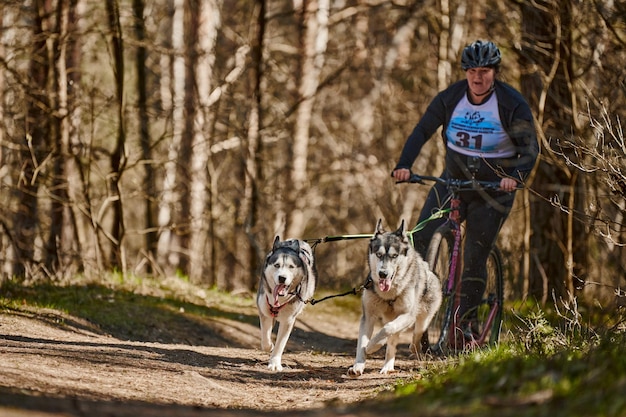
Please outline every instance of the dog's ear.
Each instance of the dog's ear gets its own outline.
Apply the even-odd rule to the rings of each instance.
[[[375,234],[376,235],[383,234],[384,232],[384,230],[382,226],[382,219],[379,219],[376,225]]]
[[[280,241],[280,237],[277,235],[274,240],[273,243],[272,248],[267,254],[265,259],[265,263],[267,264],[271,256],[272,256],[279,246]]]
[[[304,245],[304,246],[299,244],[299,256],[300,258],[306,265],[311,266],[313,265],[313,255],[308,245]]]
[[[403,218],[399,227],[395,232],[396,235],[402,237],[405,233],[405,222]]]

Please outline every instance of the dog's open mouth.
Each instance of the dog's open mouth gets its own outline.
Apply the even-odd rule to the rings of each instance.
[[[283,297],[287,295],[288,295],[288,288],[285,284],[280,284],[275,286],[273,291],[274,305],[278,305],[278,298],[282,296]]]
[[[382,292],[386,292],[390,290],[391,288],[391,280],[389,279],[379,279],[378,284],[379,288]]]

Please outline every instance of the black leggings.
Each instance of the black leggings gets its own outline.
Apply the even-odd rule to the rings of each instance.
[[[460,213],[461,221],[465,221],[465,240],[463,254],[462,289],[463,297],[459,314],[461,315],[480,302],[484,289],[487,272],[486,265],[490,251],[495,243],[502,225],[510,213],[514,198],[514,193],[465,191],[460,193]],[[440,208],[449,208],[449,203],[446,198],[448,194],[446,187],[437,183],[430,191],[421,212],[418,223],[423,221]],[[413,235],[415,248],[424,258],[434,231],[447,219],[443,218],[427,222],[424,228]]]

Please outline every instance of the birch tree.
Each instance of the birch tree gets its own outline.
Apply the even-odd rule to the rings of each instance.
[[[55,109],[55,115],[51,138],[54,161],[53,183],[52,188],[56,194],[51,203],[51,224],[48,238],[46,267],[52,270],[58,269],[61,274],[73,274],[84,270],[83,262],[85,257],[82,251],[80,236],[86,238],[86,233],[79,234],[77,218],[83,218],[74,202],[80,201],[82,185],[76,162],[73,158],[72,145],[76,138],[72,124],[74,120],[76,106],[74,93],[78,87],[79,75],[79,45],[76,41],[75,24],[78,20],[76,14],[77,1],[59,0],[57,4],[56,23],[56,35],[54,39],[54,68],[56,88],[55,101],[52,105]]]
[[[94,212],[90,195],[89,176],[90,168],[88,163],[84,163],[81,159],[89,147],[83,139],[83,118],[85,113],[83,84],[82,53],[85,26],[85,2],[81,0],[70,0],[70,4],[68,17],[67,62],[67,86],[68,104],[67,112],[68,134],[63,143],[64,149],[68,194],[73,217],[76,227],[74,238],[76,240],[75,249],[79,252],[72,255],[82,258],[77,268],[91,273],[100,271],[104,268],[101,249],[98,243],[98,228],[95,223],[96,216]]]
[[[184,47],[184,0],[173,0],[172,29],[172,38],[171,42],[172,52],[171,57],[172,66],[163,69],[172,74],[168,79],[172,80],[171,110],[172,120],[172,137],[168,144],[168,150],[161,196],[158,217],[159,235],[157,251],[158,262],[168,274],[179,264],[179,255],[178,240],[173,231],[176,226],[173,221],[174,212],[180,201],[180,196],[177,190],[177,165],[184,126],[184,109],[183,105],[185,90],[185,64],[184,57],[175,51],[181,51]]]
[[[190,208],[189,273],[191,277],[197,280],[205,275],[208,227],[210,221],[210,213],[207,189],[209,185],[208,167],[210,155],[211,125],[211,91],[213,87],[212,81],[215,62],[215,47],[221,23],[221,10],[222,2],[218,0],[207,0],[200,2],[198,13],[197,59],[194,70],[194,77],[197,87],[198,110],[195,114],[195,118],[191,159],[191,184],[189,196],[190,200]]]
[[[307,199],[303,197],[303,192],[307,186],[307,163],[311,121],[316,94],[324,64],[324,56],[328,41],[328,22],[330,6],[330,0],[304,0],[300,5],[296,3],[294,8],[301,13],[302,31],[301,71],[298,90],[299,102],[296,112],[292,150],[293,154],[291,172],[291,183],[290,198],[294,209],[289,213],[286,236],[295,237],[301,237],[306,226],[307,218],[310,214]]]
[[[440,91],[446,88],[450,83],[452,75],[452,67],[459,64],[460,60],[456,53],[463,47],[463,41],[467,32],[466,26],[467,18],[467,2],[458,2],[457,7],[451,8],[449,0],[440,0],[439,4],[441,9],[440,15],[441,25],[441,30],[439,33],[439,49],[438,53],[439,57],[437,76],[437,84]]]
[[[193,0],[187,0],[184,5],[184,69],[183,116],[181,138],[178,150],[178,162],[176,160],[178,201],[179,210],[175,211],[173,218],[176,225],[175,233],[177,237],[179,257],[176,268],[184,274],[189,275],[191,223],[191,191],[192,171],[189,163],[192,159],[194,138],[196,131],[194,124],[197,120],[198,110],[196,104],[196,85],[197,81],[195,70],[198,62],[199,52],[197,47],[199,40],[199,31],[201,15],[200,2]]]

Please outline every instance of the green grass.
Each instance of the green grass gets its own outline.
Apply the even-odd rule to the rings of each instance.
[[[496,347],[461,355],[451,360],[432,365],[426,369],[418,380],[399,385],[392,397],[378,402],[373,406],[402,414],[415,413],[424,416],[569,416],[626,416],[626,334],[623,330],[621,315],[612,318],[614,326],[606,327],[607,319],[602,320],[602,325],[597,329],[572,324],[573,319],[558,312],[549,320],[541,310],[528,311],[526,316],[515,315],[517,330],[503,343]]]
[[[430,410],[432,415],[489,415],[510,416],[617,416],[626,414],[626,360],[623,353],[625,339],[622,334],[617,340],[601,342],[598,346],[585,350],[563,351],[547,357],[515,347],[505,346],[489,351],[471,354],[461,357],[455,365],[447,364],[435,367],[426,372],[421,380],[399,387],[396,392],[398,396],[387,404],[397,410]]]
[[[209,337],[218,338],[209,321],[226,320],[255,324],[259,321],[252,297],[235,297],[216,290],[202,290],[178,278],[167,281],[146,280],[136,279],[124,282],[114,275],[99,282],[83,283],[77,281],[63,285],[40,283],[26,286],[12,281],[5,282],[0,289],[0,309],[27,312],[30,308],[47,309],[64,313],[53,318],[58,326],[75,318],[82,319],[81,323],[72,322],[73,325],[108,334],[124,340],[175,342],[200,344]],[[38,314],[42,318],[46,315]]]

